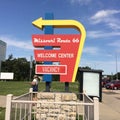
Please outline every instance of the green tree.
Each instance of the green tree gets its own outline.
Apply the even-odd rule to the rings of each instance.
[[[28,59],[24,58],[16,58],[18,59],[14,58],[13,59],[13,55],[9,55],[8,59],[6,61],[2,62],[2,72],[13,72],[14,74],[14,80],[18,80],[16,81],[21,80],[29,80],[30,70],[30,62],[26,60]],[[33,67],[32,74],[34,74],[34,68],[35,64],[33,64]]]

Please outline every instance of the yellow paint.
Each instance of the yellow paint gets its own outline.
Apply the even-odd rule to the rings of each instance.
[[[42,29],[44,25],[45,26],[51,26],[59,28],[59,27],[64,28],[76,28],[80,31],[81,37],[78,51],[77,58],[75,65],[74,71],[73,73],[72,82],[76,81],[75,80],[76,75],[77,73],[78,67],[82,53],[83,48],[86,36],[86,32],[84,26],[79,22],[75,20],[44,20],[41,18],[38,19],[32,22],[32,24],[40,29]]]

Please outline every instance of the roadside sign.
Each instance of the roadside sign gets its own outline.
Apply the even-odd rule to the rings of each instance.
[[[39,67],[39,72],[43,74],[61,74],[60,77],[60,81],[63,82],[72,82],[72,77],[74,70],[78,53],[79,46],[80,42],[80,39],[81,35],[79,34],[69,34],[71,35],[65,34],[54,34],[52,35],[32,35],[32,40],[34,47],[36,47],[51,46],[54,48],[56,47],[56,49],[49,50],[39,49],[35,49],[34,52],[35,60],[38,61],[45,62],[43,61],[48,61],[59,62],[61,66],[62,65],[66,66],[67,70],[67,74],[64,74],[59,71],[55,72],[51,72],[51,71],[48,72],[44,71],[46,67],[37,66],[36,71],[36,73],[38,73],[38,69]],[[49,70],[54,68],[52,67],[52,65],[50,68],[49,66]],[[60,66],[59,69],[61,68]],[[55,69],[55,66],[54,67]],[[57,67],[58,69],[58,66]]]
[[[59,34],[47,35],[32,35],[32,40],[34,47],[37,47],[34,51],[35,60],[38,61],[44,62],[48,61],[55,62],[59,62],[61,66],[62,65],[66,65],[67,67],[67,74],[65,75],[61,74],[60,77],[60,81],[63,82],[74,82],[77,73],[78,67],[80,60],[84,43],[86,35],[86,34],[85,30],[83,26],[80,22],[73,20],[44,20],[41,18],[38,19],[32,22],[33,25],[41,29],[45,26],[51,26],[59,28],[59,27],[66,28],[77,28],[75,29],[79,30],[80,34],[63,34],[57,35]],[[59,49],[54,49],[50,50],[40,49],[40,47],[44,47],[46,46],[51,46],[56,48],[57,47]],[[60,74],[59,71],[58,74]],[[41,68],[40,66],[39,68]]]

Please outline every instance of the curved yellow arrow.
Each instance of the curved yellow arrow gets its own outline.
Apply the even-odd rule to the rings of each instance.
[[[75,20],[44,20],[41,18],[38,19],[32,22],[32,24],[40,29],[42,29],[44,25],[45,26],[51,26],[59,28],[58,27],[66,28],[70,28],[71,27],[76,28],[80,31],[81,35],[81,37],[78,51],[77,58],[75,65],[74,72],[73,73],[72,82],[76,81],[75,80],[76,75],[78,68],[79,62],[81,57],[82,51],[84,44],[84,43],[86,36],[86,32],[84,26],[79,22]]]

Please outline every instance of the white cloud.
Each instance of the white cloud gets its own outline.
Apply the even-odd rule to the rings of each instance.
[[[100,20],[104,18],[106,18],[110,16],[115,14],[120,13],[120,10],[102,10],[100,11],[99,11],[94,15],[91,17],[91,19],[96,20]]]
[[[98,31],[88,31],[87,33],[87,37],[92,38],[106,38],[109,37],[107,38],[114,36],[120,36],[120,32],[112,32]]]
[[[89,54],[94,55],[98,54],[99,49],[96,47],[86,47],[83,49],[83,53],[85,53]]]
[[[7,43],[7,46],[11,46],[19,48],[26,49],[30,50],[33,49],[32,42],[31,42],[27,40],[23,40],[25,41],[18,39],[14,38],[10,36],[0,36],[0,39]]]
[[[113,51],[117,54],[120,54],[120,40],[116,40],[107,44],[109,45],[107,46],[110,46],[114,48],[115,50]]]
[[[120,47],[120,40],[117,40],[113,42],[108,44],[109,46]]]
[[[120,29],[120,23],[118,23],[118,19],[117,21],[113,23],[114,22],[110,22],[109,21],[108,26],[111,26],[109,27],[113,29],[117,30],[115,29]]]
[[[70,0],[70,1],[72,4],[77,3],[81,4],[84,5],[82,4],[86,5],[92,1],[93,0]]]
[[[114,16],[120,14],[120,10],[101,10],[99,11],[93,15],[90,19],[90,22],[93,24],[104,23],[110,27],[110,28],[115,29],[120,29],[120,25],[119,18],[116,16]]]
[[[81,59],[80,65],[78,66],[88,66],[92,68],[93,69],[99,69],[104,71],[103,74],[109,74],[109,75],[113,73],[114,75],[116,72],[116,61],[114,60],[110,60],[106,62],[107,61],[96,61],[91,59],[93,58],[89,59],[85,58],[87,59]],[[120,62],[118,62],[118,66],[120,65]],[[120,69],[118,68],[118,72]]]

